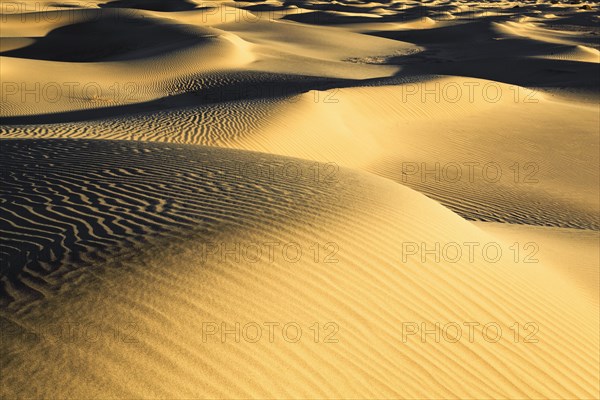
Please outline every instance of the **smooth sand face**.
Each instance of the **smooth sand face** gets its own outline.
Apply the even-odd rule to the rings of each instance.
[[[97,399],[314,398],[470,398],[600,398],[599,315],[600,144],[598,12],[596,3],[439,2],[225,2],[123,0],[80,4],[1,2],[0,58],[2,97],[0,136],[2,188],[0,305],[2,326],[1,398]]]

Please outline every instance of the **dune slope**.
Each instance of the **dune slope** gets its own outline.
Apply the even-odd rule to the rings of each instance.
[[[157,232],[155,245],[86,267],[45,271],[30,266],[13,279],[22,281],[27,274],[48,275],[38,290],[45,296],[20,308],[17,301],[3,309],[3,395],[85,398],[140,397],[178,398],[201,397],[372,397],[387,398],[592,397],[597,393],[598,355],[597,308],[577,295],[577,289],[541,264],[518,264],[510,256],[493,263],[481,258],[437,261],[405,252],[403,242],[432,243],[448,240],[501,243],[426,197],[392,182],[341,168],[330,181],[316,181],[308,176],[295,180],[231,174],[231,161],[277,166],[294,165],[304,171],[312,170],[309,162],[263,154],[166,144],[71,140],[5,142],[15,155],[9,177],[35,162],[45,162],[45,178],[24,171],[39,194],[38,202],[14,198],[10,220],[35,242],[60,237],[62,243],[87,241],[87,247],[102,248],[102,238],[119,224]],[[41,193],[61,199],[55,208],[86,213],[91,229],[71,228],[58,235],[41,231],[59,223],[27,227],[24,221],[36,214],[52,213]],[[435,324],[475,322],[473,343],[465,338],[454,343],[431,336],[424,344],[418,335],[403,336],[410,322],[434,331]],[[247,246],[279,242],[271,256]],[[89,159],[84,168],[74,159],[60,158],[67,151]],[[133,242],[123,247],[136,248],[136,229],[119,237]],[[496,333],[480,330],[491,322],[504,332],[496,342]],[[152,187],[173,200],[161,208]],[[194,227],[179,226],[177,239],[163,233],[192,220]],[[521,330],[516,337],[510,327],[516,322],[537,331]],[[216,244],[223,253],[203,252],[206,244]],[[42,161],[49,148],[57,155],[56,160]],[[272,343],[264,323],[275,323]],[[118,222],[119,207],[132,210]],[[319,337],[315,340],[313,323],[320,323]],[[256,324],[266,329],[256,341]],[[103,201],[85,202],[93,195],[102,196]],[[223,322],[232,333],[220,336]],[[163,164],[164,154],[177,163]],[[237,343],[234,324],[241,324]],[[132,168],[140,169],[135,179],[131,177]],[[152,222],[143,218],[152,209]],[[68,323],[70,335],[61,331]],[[443,331],[451,339],[455,331]],[[309,249],[316,244],[319,254]]]

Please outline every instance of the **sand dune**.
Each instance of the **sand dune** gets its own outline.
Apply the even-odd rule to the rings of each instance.
[[[597,247],[599,236],[598,232],[578,229],[562,229],[522,225],[518,226],[492,223],[481,223],[477,225],[485,231],[497,237],[507,241],[518,241],[522,243],[537,243],[539,251],[535,256],[547,265],[554,268],[568,280],[572,280],[577,285],[593,304],[598,304],[598,294],[599,276],[597,266],[599,262]],[[569,262],[573,259],[577,259],[577,263]]]
[[[545,265],[521,266],[507,259],[492,264],[483,260],[434,263],[413,255],[400,264],[405,240],[432,243],[452,238],[459,241],[492,241],[496,240],[427,198],[388,180],[340,168],[334,182],[238,176],[227,166],[236,161],[281,166],[291,162],[308,172],[312,163],[263,154],[165,144],[73,140],[5,141],[13,157],[3,172],[23,184],[27,178],[35,182],[36,196],[23,191],[11,201],[10,221],[22,221],[19,233],[29,235],[31,243],[41,245],[58,255],[65,244],[83,260],[116,236],[129,241],[113,244],[123,250],[110,252],[116,259],[95,258],[95,267],[48,268],[27,265],[17,279],[3,281],[13,294],[18,283],[42,295],[17,314],[6,314],[20,303],[15,301],[4,311],[4,332],[19,332],[4,340],[4,394],[30,398],[41,390],[49,397],[176,397],[458,397],[591,397],[597,388],[598,342],[589,338],[596,332],[598,309],[577,295],[577,289]],[[277,321],[296,322],[306,330],[315,320],[339,325],[338,343],[316,344],[312,338],[291,344],[284,340],[223,343],[215,337],[202,341],[203,323],[217,321],[235,326],[235,322]],[[470,320],[497,322],[506,333],[502,340],[434,344],[413,340],[402,343],[402,322],[423,321],[428,323]],[[236,255],[202,259],[202,243],[269,243],[295,243],[306,251],[314,243],[336,243],[331,262],[315,262],[312,253],[286,259],[277,251],[272,262],[260,256],[256,263],[236,262]],[[110,340],[65,343],[38,327],[48,323],[65,324],[69,321],[98,323],[102,333],[118,328],[132,341]],[[509,327],[516,321],[538,323],[540,343],[514,343]],[[58,216],[87,215],[78,225]],[[58,379],[66,383],[53,389],[43,385]],[[73,168],[81,164],[71,153],[88,160],[86,167]],[[24,336],[44,337],[44,341],[23,341]],[[54,197],[51,208],[42,192]],[[44,163],[42,176],[33,164]],[[532,278],[545,281],[544,286],[534,285]],[[51,149],[54,160],[42,158]],[[141,237],[151,243],[140,248]],[[26,225],[37,215],[38,224]]]
[[[600,227],[600,149],[598,7],[594,2],[312,1],[101,0],[84,3],[1,2],[0,215],[0,318],[2,331],[0,397],[8,399],[151,399],[249,398],[592,399],[600,397],[599,265]]]
[[[12,137],[53,137],[123,139],[213,145],[259,151],[335,163],[372,172],[421,191],[469,219],[524,224],[599,229],[598,189],[588,183],[598,181],[598,142],[597,127],[600,122],[596,107],[546,95],[525,88],[476,79],[430,77],[429,79],[391,85],[392,81],[381,81],[378,86],[313,91],[300,95],[278,93],[280,100],[262,99],[192,107],[179,107],[174,110],[140,114],[97,122],[22,127],[5,135]],[[268,95],[279,89],[274,77],[254,75],[262,90],[240,89],[239,93]],[[579,140],[575,143],[571,136],[562,134],[562,114],[566,109],[574,119],[571,125]],[[288,89],[308,88],[323,83],[307,80]],[[482,118],[494,124],[481,126]],[[440,120],[445,124],[444,132],[439,131]],[[577,160],[572,159],[573,152],[579,156]],[[532,123],[539,129],[530,130]]]

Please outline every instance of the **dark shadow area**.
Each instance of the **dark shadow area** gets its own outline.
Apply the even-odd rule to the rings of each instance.
[[[521,86],[576,89],[596,94],[600,89],[600,76],[597,63],[545,58],[541,57],[573,50],[575,46],[543,42],[525,38],[499,38],[493,29],[493,23],[506,21],[507,17],[488,17],[480,20],[429,29],[366,32],[375,36],[412,43],[426,48],[424,52],[388,58],[388,64],[403,66],[402,74],[424,74],[466,76],[502,82]],[[583,43],[596,41],[596,36],[581,36],[578,40]]]
[[[195,9],[197,5],[191,1],[185,0],[171,0],[167,1],[161,0],[115,0],[100,5],[100,7],[111,8],[126,8],[141,9],[145,10],[167,12],[186,11]]]
[[[267,99],[297,95],[312,90],[324,90],[342,87],[361,86],[366,82],[347,79],[333,79],[308,76],[275,74],[249,71],[232,74],[229,78],[227,73],[222,73],[212,81],[208,76],[187,88],[183,88],[183,93],[176,94],[151,101],[126,105],[39,115],[6,117],[0,118],[0,124],[5,125],[38,124],[44,124],[85,121],[126,115],[134,113],[161,111],[177,108],[244,100]],[[215,82],[209,85],[205,82]]]
[[[202,41],[202,36],[177,25],[164,23],[154,19],[137,17],[126,17],[122,15],[100,15],[89,21],[73,24],[55,29],[29,46],[0,53],[2,56],[66,62],[92,62],[116,60],[139,59],[176,50]]]
[[[350,11],[338,5],[318,4],[320,5],[304,5],[303,8],[313,9],[316,11],[304,12],[300,13],[292,12],[281,19],[307,24],[322,25],[336,25],[365,23],[382,22],[404,22],[415,21],[428,16],[434,15],[436,11],[424,6],[416,6],[399,9],[396,14],[378,16],[374,18],[365,16],[355,16],[340,14],[337,12],[349,12],[368,13],[371,8],[360,8]],[[294,4],[286,2],[286,6]]]

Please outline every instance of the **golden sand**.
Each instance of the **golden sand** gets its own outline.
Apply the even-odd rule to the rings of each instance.
[[[0,139],[2,179],[0,313],[2,331],[0,393],[1,399],[241,399],[451,399],[596,399],[600,397],[599,314],[600,145],[598,10],[594,2],[441,2],[275,1],[117,0],[106,3],[1,2],[0,61],[2,88]]]

